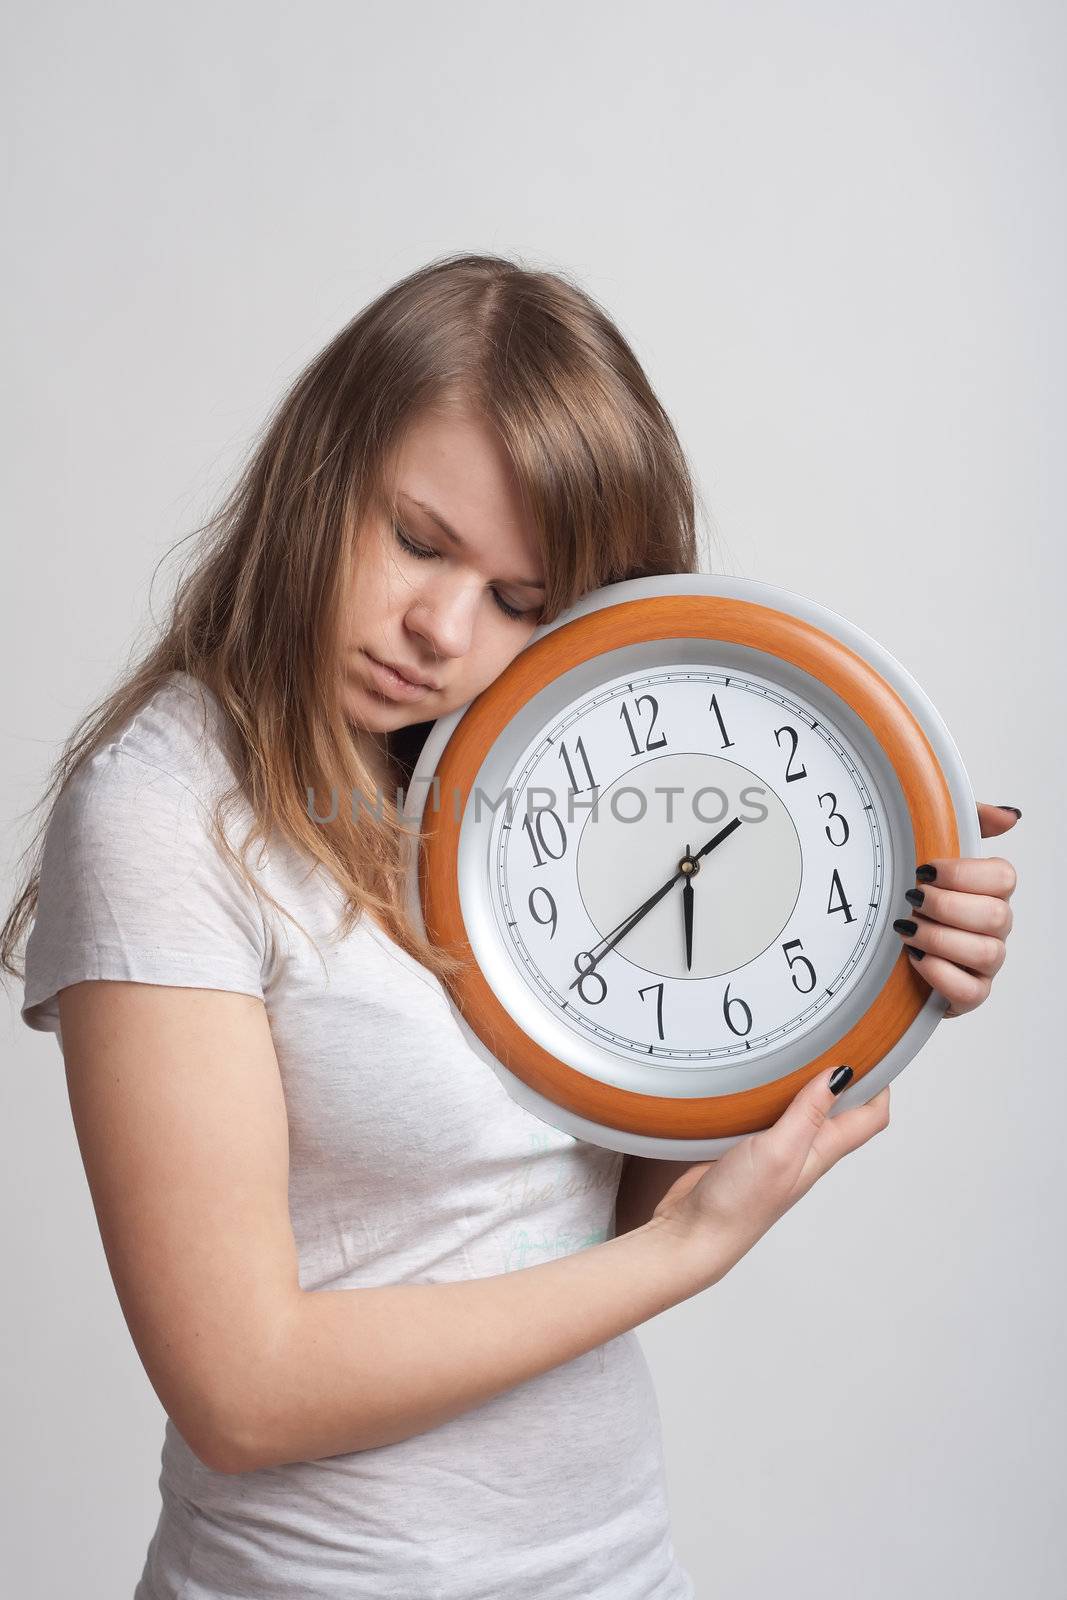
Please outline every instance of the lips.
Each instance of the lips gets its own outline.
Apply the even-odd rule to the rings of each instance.
[[[365,651],[370,660],[396,673],[413,687],[433,690],[438,687],[435,683],[421,678],[414,670],[393,662],[385,661],[373,656],[370,651]]]
[[[363,650],[362,654],[371,673],[378,684],[378,691],[391,699],[421,699],[424,694],[433,694],[437,689],[436,683],[428,683],[422,678],[408,677],[402,667],[395,667],[385,661],[381,661],[368,650]]]

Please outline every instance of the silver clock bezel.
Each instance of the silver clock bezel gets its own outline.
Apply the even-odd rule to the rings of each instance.
[[[874,954],[844,1000],[797,1040],[803,1060],[810,1060],[847,1031],[869,1007],[899,956],[900,938],[888,928],[892,913],[914,881],[914,847],[910,817],[895,773],[867,726],[823,683],[770,653],[715,640],[713,664],[774,681],[824,711],[852,745],[873,779],[872,797],[892,858],[872,941]],[[962,855],[979,854],[980,834],[973,792],[959,751],[932,703],[901,663],[871,637],[837,613],[805,597],[755,580],[699,574],[671,574],[604,585],[534,632],[524,649],[577,618],[636,599],[678,595],[704,595],[748,601],[796,616],[837,639],[867,660],[898,693],[925,733],[945,776],[956,814]],[[521,751],[563,706],[619,672],[688,663],[710,664],[704,639],[644,640],[580,662],[532,696],[494,743],[474,782],[485,794],[498,794]],[[544,1043],[547,1011],[512,966],[496,935],[482,920],[489,915],[487,844],[492,827],[491,813],[475,825],[470,805],[460,828],[458,867],[463,914],[470,941],[491,985],[521,1026]],[[744,1135],[675,1141],[602,1126],[548,1100],[510,1072],[475,1033],[446,991],[447,1000],[470,1047],[494,1070],[513,1099],[555,1129],[609,1149],[663,1159],[716,1159]],[[788,1040],[748,1065],[687,1067],[684,1073],[661,1073],[654,1088],[615,1066],[607,1081],[663,1097],[734,1093],[784,1075],[800,1064],[794,1042]],[[839,1097],[832,1114],[867,1101],[902,1070],[929,1038],[948,1005],[933,990],[908,1029],[886,1057]],[[420,827],[438,762],[471,702],[433,723],[411,777],[403,813],[411,826]],[[582,1071],[598,1054],[580,1048],[580,1037],[560,1025],[559,1041],[545,1046]],[[425,932],[415,870],[406,882],[407,904],[415,926]]]

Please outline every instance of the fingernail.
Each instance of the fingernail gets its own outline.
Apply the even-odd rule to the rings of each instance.
[[[928,863],[917,866],[915,875],[920,882],[928,883],[933,882],[936,878],[936,868]]]
[[[831,1092],[836,1095],[842,1091],[853,1077],[853,1070],[850,1066],[841,1065],[830,1075],[829,1086]]]
[[[894,920],[893,926],[894,930],[900,934],[912,937],[917,933],[917,924],[912,920],[901,918]]]
[[[917,960],[921,960],[926,953],[916,946],[905,944],[903,948]]]
[[[924,890],[912,889],[905,892],[905,898],[909,903],[918,908],[922,906],[925,898]]]
[[[1002,805],[998,808],[1013,812],[1020,819],[1022,814],[1020,809],[1016,807],[1007,805]]]

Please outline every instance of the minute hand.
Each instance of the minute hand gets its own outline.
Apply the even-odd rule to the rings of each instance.
[[[680,867],[670,879],[609,935],[604,948],[568,987],[573,988],[585,977],[594,971],[599,962],[641,919],[670,889],[684,875]],[[715,835],[690,859],[697,860],[706,855],[720,844],[741,825],[743,818],[735,817]]]

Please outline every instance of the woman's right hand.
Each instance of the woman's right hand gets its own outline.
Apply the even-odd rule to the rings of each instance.
[[[721,1158],[691,1166],[662,1197],[652,1217],[685,1238],[690,1248],[705,1245],[716,1282],[843,1156],[859,1147],[889,1124],[889,1085],[864,1104],[830,1116],[836,1100],[828,1085],[836,1068],[819,1073],[804,1085],[773,1124],[736,1142]]]

